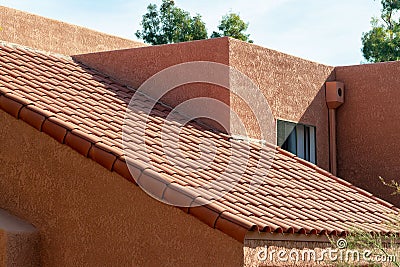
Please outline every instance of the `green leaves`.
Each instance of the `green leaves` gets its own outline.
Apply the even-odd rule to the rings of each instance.
[[[363,46],[362,51],[366,60],[370,62],[379,62],[400,60],[400,20],[395,20],[394,18],[396,14],[400,9],[400,0],[381,0],[382,8],[381,12],[381,17],[384,23],[379,24],[379,20],[373,17],[371,23],[372,29],[368,32],[362,34],[362,42]]]
[[[211,38],[221,37],[223,36],[227,36],[244,41],[248,42],[253,43],[253,41],[249,39],[250,34],[246,34],[244,33],[248,28],[248,23],[246,23],[242,20],[238,14],[232,13],[230,13],[224,16],[223,15],[222,22],[221,20],[219,27],[218,25],[219,32],[215,32],[215,31],[212,33]]]
[[[176,6],[174,0],[163,0],[159,10],[155,4],[150,4],[147,8],[147,13],[143,15],[141,23],[142,29],[137,31],[135,34],[137,38],[142,39],[145,43],[149,43],[154,45],[163,44],[176,43],[186,41],[199,40],[208,38],[205,24],[202,20],[202,17],[199,13],[192,17],[191,17],[190,13]],[[226,36],[253,43],[253,41],[249,39],[249,34],[244,33],[248,27],[248,23],[246,23],[240,18],[238,14],[230,13],[223,17],[219,27],[218,25],[219,32],[213,32],[211,38]]]
[[[201,15],[197,14],[197,15],[193,17],[191,25],[193,35],[192,36],[192,40],[197,40],[206,39],[207,37],[207,30],[203,21]]]
[[[189,13],[175,6],[174,0],[163,0],[163,1],[158,12],[156,4],[150,4],[147,8],[147,13],[143,15],[141,25],[143,30],[138,30],[135,35],[147,43],[154,44],[152,45],[164,44],[203,39],[207,39],[207,32],[205,24],[202,20],[200,15],[198,15],[191,17]]]

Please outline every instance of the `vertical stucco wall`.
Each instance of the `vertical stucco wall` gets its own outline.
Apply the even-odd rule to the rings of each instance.
[[[2,209],[0,209],[0,266],[40,266],[39,250],[38,249],[40,241],[39,235],[36,229],[29,223],[24,221],[17,217],[16,217]]]
[[[40,256],[38,253],[38,248],[40,240],[38,234],[22,233],[13,233],[9,232],[4,234],[6,244],[5,265],[1,265],[1,255],[0,258],[0,266],[32,267],[36,267],[41,266],[40,260]]]
[[[158,202],[147,195],[138,187],[128,182],[116,174],[110,172],[99,165],[24,123],[0,110],[0,160],[2,167],[0,171],[0,207],[31,223],[39,230],[41,241],[40,248],[41,262],[42,266],[243,266],[243,245],[219,231],[213,229],[191,216],[178,209]]]
[[[324,88],[325,81],[334,79],[333,70],[334,68],[295,57],[272,50],[233,39],[229,39],[230,58],[229,56],[230,65],[246,75],[258,86],[266,98],[276,119],[282,119],[316,126],[317,132],[317,162],[320,167],[328,170],[329,166],[329,144],[328,121],[328,110],[326,105]],[[249,110],[238,101],[233,100],[231,104],[234,110],[242,110],[245,114]],[[254,119],[250,116],[246,124],[251,125],[256,123],[250,121]]]
[[[114,78],[121,82],[134,88],[138,88],[145,81],[155,74],[167,68],[178,64],[195,61],[207,61],[221,63],[227,65],[229,64],[228,44],[228,38],[211,39],[173,44],[152,46],[114,51],[76,55],[73,57],[76,61],[80,62]]]
[[[143,83],[154,75],[169,68],[184,63],[193,62],[208,62],[219,63],[227,66],[229,62],[228,38],[218,38],[198,41],[186,42],[174,44],[162,45],[106,52],[77,55],[73,57],[76,61],[80,62],[105,74],[124,84],[138,89]],[[180,105],[190,99],[205,97],[211,99],[215,99],[225,104],[229,105],[229,91],[222,87],[212,83],[199,82],[196,75],[199,73],[206,73],[201,77],[206,77],[209,70],[213,80],[217,80],[221,83],[229,85],[228,69],[220,68],[215,71],[211,70],[206,66],[201,70],[202,66],[194,65],[187,67],[176,68],[170,71],[171,75],[158,75],[156,79],[151,83],[153,92],[145,92],[154,99],[162,86],[168,89],[175,89],[162,96],[161,101],[173,107]],[[215,109],[209,102],[202,105],[196,104],[192,104],[181,110],[183,114],[195,117],[207,111]],[[207,124],[213,126],[223,131],[229,130],[229,112],[218,110],[210,117],[217,118],[222,118],[221,124],[226,127],[219,127],[219,125],[208,120],[201,120]],[[176,86],[179,84],[185,84],[181,86]]]
[[[0,25],[3,29],[0,33],[0,40],[8,42],[15,43],[42,50],[68,55],[78,54],[118,49],[138,47],[147,45],[142,43],[102,33],[96,31],[62,22],[27,13],[22,11],[0,6]]]
[[[400,160],[399,156],[400,146],[400,74],[400,62],[386,62],[388,63],[370,64],[336,68],[336,79],[345,82],[345,104],[337,110],[337,118],[338,170],[338,175],[348,180],[357,186],[373,193],[379,197],[389,201],[400,207],[400,197],[396,195],[391,195],[392,189],[385,186],[379,181],[379,175],[388,180],[400,181]]]
[[[7,236],[5,231],[0,229],[0,266],[4,266],[6,265],[7,253]]]

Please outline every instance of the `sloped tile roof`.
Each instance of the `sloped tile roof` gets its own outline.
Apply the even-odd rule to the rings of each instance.
[[[126,110],[134,91],[83,65],[74,62],[71,58],[53,55],[18,46],[2,43],[0,47],[0,109],[46,133],[58,141],[71,147],[83,155],[94,160],[109,170],[114,171],[134,183],[138,182],[145,188],[150,184],[152,194],[166,201],[176,199],[189,205],[180,209],[200,219],[211,227],[218,229],[241,241],[248,230],[283,233],[320,234],[343,235],[350,227],[358,226],[372,232],[387,232],[387,227],[382,223],[392,218],[387,214],[399,212],[396,207],[301,159],[272,145],[248,144],[233,140],[230,136],[207,129],[194,122],[182,125],[176,120],[166,119],[171,109],[158,103],[149,115],[139,112],[135,115],[138,123],[143,120],[147,122],[145,145],[133,144],[129,153],[124,152],[122,138]],[[196,167],[202,137],[213,142],[218,150],[212,160],[212,164],[197,172],[190,171]],[[178,135],[180,155],[166,157],[160,137],[160,131]],[[224,171],[232,155],[232,148],[236,149],[233,153],[242,153],[246,146],[250,149],[250,160],[237,169]],[[147,106],[147,100],[144,96],[135,100],[135,106]],[[135,138],[136,124],[132,121],[130,134]],[[265,159],[272,154],[274,158],[272,166],[264,166],[271,162]],[[206,186],[211,179],[215,182],[213,188]],[[132,175],[128,170],[126,161],[132,166]],[[147,158],[154,168],[149,168]],[[257,186],[252,185],[256,179]],[[224,193],[220,198],[219,191]]]

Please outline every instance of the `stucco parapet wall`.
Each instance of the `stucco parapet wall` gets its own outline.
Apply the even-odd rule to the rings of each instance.
[[[40,240],[39,232],[37,230],[34,226],[13,215],[2,209],[0,209],[0,266],[39,266],[39,254],[38,247]]]
[[[179,64],[196,61],[207,61],[229,65],[229,38],[227,37],[209,39],[160,45],[141,47],[111,51],[96,52],[76,55],[73,56],[74,60],[82,63],[125,84],[137,89],[149,78],[160,71],[172,66]]]
[[[394,189],[382,184],[378,177],[382,177],[387,181],[399,181],[400,163],[398,155],[400,148],[399,136],[400,126],[399,116],[400,112],[399,101],[400,97],[400,61],[337,67],[335,70],[337,79],[345,83],[346,89],[346,103],[337,110],[337,143],[338,175],[359,187],[371,192],[378,197],[390,202],[400,208],[400,196],[392,194]]]
[[[23,45],[66,55],[70,55],[111,50],[147,46],[143,43],[114,36],[93,30],[40,16],[21,11],[3,6],[0,6],[0,23],[3,30],[0,33],[0,40]]]
[[[324,88],[326,80],[334,80],[334,68],[289,55],[273,50],[226,37],[219,38],[172,44],[78,55],[74,56],[74,60],[99,71],[116,80],[133,88],[138,88],[148,79],[159,72],[176,65],[189,62],[202,61],[223,64],[240,72],[249,78],[259,88],[270,108],[275,120],[280,119],[316,126],[317,132],[317,165],[326,170],[329,170],[329,156],[328,110],[326,105]],[[248,137],[260,139],[260,125],[258,120],[250,106],[257,111],[257,104],[246,103],[239,97],[220,86],[203,83],[190,83],[170,91],[161,98],[162,102],[172,107],[176,107],[190,99],[204,97],[217,100],[227,105],[234,112],[229,113],[218,111],[213,118],[221,119],[225,127],[210,124],[210,120],[198,119],[205,124],[234,136],[241,135],[240,125],[235,123],[234,113],[238,114],[246,129]],[[195,117],[204,111],[203,106],[195,107],[191,105],[189,110],[184,110],[185,114]],[[227,71],[226,76],[231,87],[232,82]],[[276,129],[267,132],[274,133]],[[214,109],[210,108],[209,113]]]

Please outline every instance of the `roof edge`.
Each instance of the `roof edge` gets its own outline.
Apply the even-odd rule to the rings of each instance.
[[[5,47],[3,46],[8,47],[16,49],[30,52],[39,53],[49,56],[55,57],[59,59],[63,59],[71,61],[74,59],[70,56],[62,54],[49,51],[47,51],[19,44],[0,40],[0,46]]]
[[[122,37],[107,33],[104,32],[79,25],[59,20],[41,15],[33,13],[18,9],[9,7],[0,4],[0,8],[4,8],[8,10],[20,13],[27,15],[38,17],[42,18],[55,23],[58,23],[74,27],[77,27],[84,30],[89,30],[92,32],[103,35],[107,35],[107,36],[122,40],[135,42],[140,43],[144,45],[146,45],[146,44],[139,41],[135,41],[127,38]]]

